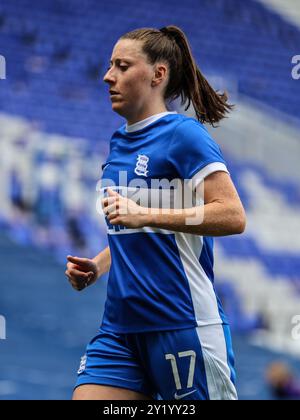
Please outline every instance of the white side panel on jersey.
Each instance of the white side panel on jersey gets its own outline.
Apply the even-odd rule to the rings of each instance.
[[[196,235],[176,232],[175,237],[176,242],[185,273],[188,280],[195,313],[195,317],[199,326],[204,325],[217,324],[222,323],[219,313],[217,300],[212,283],[206,274],[199,261],[203,245],[203,238]]]
[[[218,324],[222,322],[219,312],[217,298],[212,283],[206,274],[199,261],[203,246],[203,237],[196,235],[179,232],[175,232],[175,238],[180,256],[189,285],[195,313],[195,317],[199,326],[203,325]],[[229,173],[226,167],[223,163],[217,162],[208,165],[194,175],[192,179],[193,183],[191,185],[196,188],[205,177],[217,171],[223,171]],[[202,183],[202,188],[198,192],[195,205],[203,205],[204,201],[204,189]]]

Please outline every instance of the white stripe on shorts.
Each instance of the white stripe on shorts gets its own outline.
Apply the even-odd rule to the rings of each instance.
[[[231,380],[231,372],[227,360],[227,351],[225,337],[222,325],[210,325],[196,328],[203,354],[209,396],[211,400],[237,400],[238,398],[235,387]]]

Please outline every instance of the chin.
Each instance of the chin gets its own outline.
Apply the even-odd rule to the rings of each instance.
[[[122,105],[119,103],[112,103],[112,110],[122,116],[124,116],[124,111]]]

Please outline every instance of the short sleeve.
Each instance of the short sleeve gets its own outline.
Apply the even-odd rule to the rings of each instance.
[[[218,171],[223,171],[228,172],[227,167],[220,148],[207,131],[201,124],[194,120],[188,119],[179,124],[175,130],[168,149],[167,157],[169,162],[173,167],[180,179],[191,180],[197,177],[197,183],[212,173]]]

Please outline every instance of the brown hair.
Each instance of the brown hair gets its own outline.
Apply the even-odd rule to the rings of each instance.
[[[142,49],[152,64],[162,61],[167,63],[169,67],[170,75],[168,83],[164,95],[165,100],[174,100],[180,96],[182,105],[187,102],[186,111],[192,101],[198,121],[205,122],[213,125],[223,119],[234,106],[227,103],[227,93],[221,94],[215,91],[210,85],[199,69],[192,54],[190,46],[186,36],[182,30],[176,26],[168,26],[160,29],[145,28],[134,30],[123,35],[120,39],[129,39],[143,41]]]

